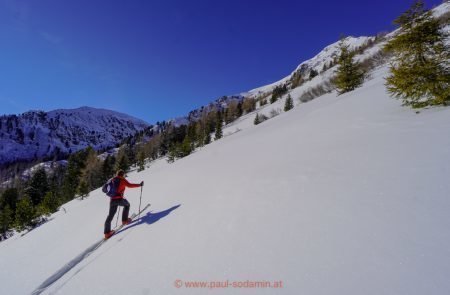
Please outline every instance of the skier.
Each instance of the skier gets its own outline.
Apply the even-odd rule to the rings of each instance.
[[[133,188],[138,187],[142,187],[144,184],[143,180],[140,184],[129,183],[124,177],[124,173],[125,174],[123,170],[119,170],[115,178],[119,178],[118,186],[116,190],[116,196],[112,197],[110,203],[109,214],[106,219],[104,229],[105,239],[107,239],[115,233],[111,229],[111,222],[117,210],[118,206],[123,206],[122,221],[123,226],[131,222],[131,218],[128,217],[130,207],[130,203],[124,198],[124,192],[126,187]]]

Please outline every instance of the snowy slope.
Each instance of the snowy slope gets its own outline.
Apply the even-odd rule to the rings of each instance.
[[[274,87],[287,83],[297,71],[299,71],[304,74],[309,74],[310,71],[313,70],[320,72],[325,64],[329,64],[334,58],[339,56],[340,51],[339,46],[340,41],[338,41],[326,47],[318,54],[312,58],[303,62],[289,75],[280,80],[273,83],[256,88],[249,91],[246,95],[255,95],[272,91]],[[363,45],[369,41],[374,39],[374,37],[367,37],[363,36],[359,37],[350,37],[352,36],[344,38],[345,42],[348,46],[349,50],[354,50]]]
[[[237,294],[450,294],[450,249],[450,200],[448,196],[450,189],[450,138],[447,134],[450,123],[450,108],[429,108],[417,114],[387,95],[384,84],[388,68],[382,65],[361,88],[338,97],[333,93],[319,97],[307,103],[297,104],[295,109],[255,126],[253,122],[255,112],[242,117],[225,128],[223,138],[172,164],[160,159],[141,173],[129,173],[129,180],[134,182],[145,181],[143,203],[151,202],[152,206],[139,221],[117,235],[78,263],[73,262],[88,253],[101,237],[109,200],[99,191],[93,191],[85,201],[73,200],[52,216],[51,221],[22,236],[16,235],[0,244],[1,270],[2,294],[29,294],[53,278],[59,278],[41,294]],[[282,288],[217,288],[213,291],[211,282],[227,282],[282,281]],[[331,69],[289,92],[295,100],[308,89],[328,79],[332,73]],[[325,50],[311,60],[302,63],[319,70],[335,50]],[[267,114],[282,109],[286,94],[280,101],[257,109],[259,113]],[[139,203],[139,189],[128,189],[127,196],[135,212]],[[376,54],[382,46],[382,42],[356,57],[360,60]],[[277,83],[249,91],[250,95],[271,90]],[[187,288],[189,282],[205,282],[205,288]],[[450,3],[438,7],[435,12],[443,14],[450,9]]]
[[[270,92],[277,86],[280,86],[288,83],[296,72],[300,72],[304,76],[312,70],[319,72],[323,69],[324,64],[329,64],[336,57],[340,55],[339,45],[340,41],[338,41],[326,47],[314,57],[301,63],[291,74],[273,83],[256,88],[241,94],[247,96],[253,96]],[[369,48],[362,54],[358,54],[355,56],[355,60],[361,62],[368,58],[375,56],[382,48],[386,42],[388,40],[400,32],[400,28],[384,36],[386,40],[371,48]],[[355,50],[371,41],[375,41],[375,37],[365,36],[356,37],[348,36],[344,40],[350,51],[351,50]],[[437,18],[441,17],[450,12],[450,2],[448,1],[432,9],[433,16]],[[328,76],[335,70],[333,69],[327,71]],[[449,26],[443,29],[445,32],[449,32]]]
[[[48,112],[38,111],[32,111],[17,115],[0,116],[0,164],[10,163],[16,161],[30,160],[78,151],[89,146],[99,149],[115,146],[125,138],[149,126],[146,122],[128,115],[108,110],[85,107],[74,109],[61,109]]]
[[[213,290],[220,294],[449,294],[450,250],[449,181],[450,137],[446,136],[450,122],[450,108],[433,108],[417,114],[386,95],[384,84],[385,67],[372,74],[373,79],[354,92],[336,97],[335,93],[323,96],[256,126],[247,123],[253,115],[231,127],[243,130],[207,146],[188,157],[169,165],[162,159],[141,173],[130,173],[129,180],[136,182],[145,180],[143,201],[153,203],[150,211],[134,226],[112,238],[47,289],[43,294],[211,294],[211,289],[188,288],[183,284],[190,281],[283,281],[282,289],[240,288],[224,288]],[[0,244],[0,261],[7,267],[1,267],[2,291],[6,294],[28,294],[101,237],[103,223],[107,213],[108,201],[99,191],[94,191],[86,201],[74,200],[53,216],[53,220],[22,237],[16,236]],[[135,212],[139,202],[139,189],[128,189],[127,195]],[[181,288],[174,287],[175,280],[181,280]]]

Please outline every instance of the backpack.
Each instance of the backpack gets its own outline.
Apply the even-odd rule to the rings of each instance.
[[[102,190],[106,195],[110,197],[114,197],[118,196],[118,193],[117,193],[120,183],[120,178],[116,177],[114,177],[110,179],[103,185]]]

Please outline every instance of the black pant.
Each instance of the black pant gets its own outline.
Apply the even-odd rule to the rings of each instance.
[[[114,200],[111,200],[110,203],[109,214],[106,219],[105,224],[104,232],[105,234],[111,231],[111,221],[112,221],[117,210],[118,206],[123,206],[122,221],[126,221],[128,218],[130,206],[130,203],[125,199],[118,199]]]

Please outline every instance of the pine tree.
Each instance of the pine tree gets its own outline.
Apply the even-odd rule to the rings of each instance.
[[[393,61],[390,68],[390,75],[386,80],[386,85],[389,92],[395,97],[403,100],[403,105],[411,106],[415,108],[423,107],[429,105],[446,105],[450,103],[450,51],[449,47],[445,42],[447,35],[443,33],[440,27],[439,21],[434,18],[431,11],[425,11],[423,1],[416,1],[409,9],[395,20],[394,23],[402,27],[399,34],[388,42],[384,49],[394,55]]]
[[[279,97],[280,97],[287,92],[287,88],[286,84],[281,85],[283,86],[277,86],[273,89],[272,94],[270,101],[271,105],[272,104],[277,101]]]
[[[0,203],[0,207],[2,208],[6,206],[10,206],[8,207],[14,212],[16,211],[16,207],[18,198],[18,192],[17,188],[8,188],[3,192]]]
[[[44,198],[40,206],[42,207],[41,211],[41,215],[42,214],[46,215],[56,212],[59,206],[59,202],[57,197],[55,193],[51,192],[48,192],[44,197]]]
[[[13,220],[13,212],[9,205],[7,205],[1,209],[0,214],[0,235],[4,235],[10,228],[12,224]]]
[[[15,219],[15,224],[18,230],[21,231],[33,225],[33,220],[35,212],[34,211],[31,200],[29,197],[23,197],[17,204],[16,214]]]
[[[145,154],[143,150],[139,151],[137,159],[138,171],[139,172],[145,170]]]
[[[82,201],[85,197],[89,196],[88,195],[90,190],[89,191],[89,187],[85,180],[81,180],[79,185],[77,189],[77,192],[79,196],[81,196]]]
[[[222,129],[223,121],[222,117],[221,112],[218,111],[217,113],[217,117],[215,131],[215,140],[222,138],[223,134]]]
[[[274,103],[278,100],[278,96],[274,94],[273,93],[270,99],[270,103],[272,104]]]
[[[99,187],[104,183],[103,171],[103,167],[104,163],[98,158],[97,153],[92,147],[88,147],[83,154],[84,158],[85,156],[84,162],[84,166],[81,170],[80,183],[83,182],[86,186],[85,190],[90,191]]]
[[[254,120],[254,125],[257,125],[261,123],[259,114],[257,113]]]
[[[81,151],[71,155],[69,158],[62,185],[62,197],[64,201],[68,201],[72,200],[75,196],[76,190],[79,184],[82,172],[85,165],[84,159],[84,155]]]
[[[48,178],[47,180],[47,175],[44,168],[39,168],[33,175],[30,181],[28,186],[25,190],[26,194],[30,197],[32,202],[34,206],[37,206],[42,200],[45,195],[49,189]]]
[[[259,114],[257,113],[255,118],[254,121],[254,125],[257,125],[269,119],[268,118],[267,116],[263,114]]]
[[[364,81],[364,74],[359,63],[353,61],[354,53],[349,50],[349,46],[345,44],[345,40],[341,39],[339,46],[341,52],[338,61],[338,66],[334,83],[338,91],[338,94],[342,94],[353,90],[362,85]]]
[[[114,168],[116,160],[114,156],[112,156],[108,155],[104,161],[102,167],[103,181],[104,181],[112,177],[113,177],[115,170],[114,172]]]
[[[179,148],[179,156],[182,157],[188,156],[193,150],[192,143],[189,137],[190,136],[186,136]]]
[[[121,148],[118,154],[118,160],[116,164],[116,170],[119,170],[128,171],[130,167],[129,160],[126,152],[124,148]]]
[[[206,145],[210,143],[211,143],[211,133],[209,131],[208,129],[206,135],[204,139],[204,144]]]
[[[293,100],[290,94],[289,94],[287,98],[286,99],[284,107],[284,111],[286,112],[290,110],[294,107]]]
[[[173,163],[175,160],[177,156],[177,148],[175,144],[171,144],[168,149],[167,156],[167,162],[169,163]]]
[[[209,132],[207,123],[206,122],[206,116],[203,114],[201,119],[195,124],[196,132],[197,137],[196,138],[194,142],[196,142],[198,147],[201,147],[209,143],[206,143],[207,140],[207,136]]]
[[[316,70],[312,69],[311,69],[309,77],[309,79],[312,79],[318,75],[318,72]]]

